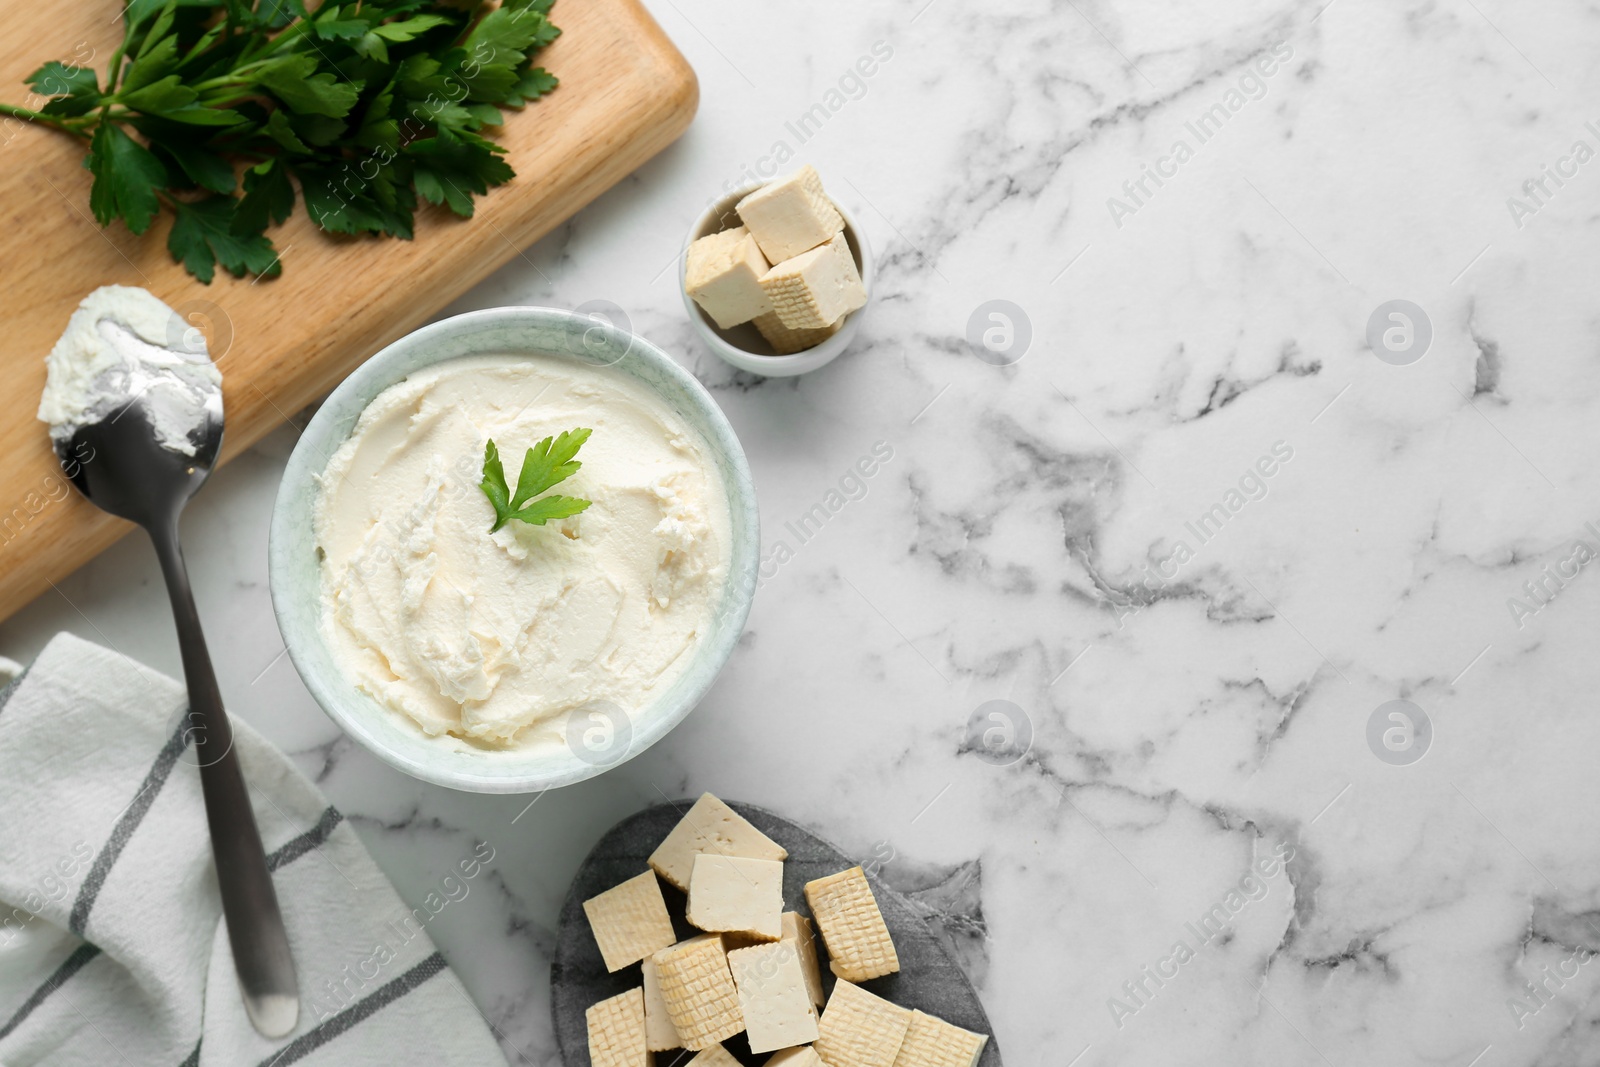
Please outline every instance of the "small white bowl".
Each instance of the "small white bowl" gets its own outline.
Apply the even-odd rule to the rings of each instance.
[[[842,205],[834,204],[844,221],[844,232],[868,296],[868,304],[849,314],[840,330],[823,342],[798,354],[778,355],[751,323],[723,330],[688,295],[686,283],[687,249],[696,239],[739,225],[735,204],[768,182],[754,182],[726,195],[706,209],[689,230],[680,259],[679,286],[691,324],[702,341],[724,361],[744,371],[768,377],[789,377],[813,371],[836,359],[853,343],[871,300],[874,277],[874,258],[865,234]]]
[[[755,590],[759,552],[758,514],[753,484],[743,450],[720,408],[695,378],[651,342],[594,317],[551,308],[506,307],[461,314],[423,327],[376,353],[333,390],[306,427],[287,464],[273,513],[269,541],[269,584],[278,624],[291,659],[318,704],[348,734],[390,765],[425,781],[452,788],[489,793],[531,792],[578,782],[621,764],[659,740],[685,717],[706,693],[741,635]],[[630,713],[624,750],[601,761],[586,758],[570,743],[556,751],[487,748],[427,736],[405,716],[362,692],[333,656],[321,629],[322,566],[313,523],[318,478],[363,411],[381,391],[426,367],[462,356],[528,353],[609,367],[654,391],[702,438],[726,488],[731,520],[730,571],[708,630],[680,677],[651,704]]]

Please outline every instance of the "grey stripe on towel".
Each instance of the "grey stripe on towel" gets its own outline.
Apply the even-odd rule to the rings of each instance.
[[[69,931],[83,937],[89,913],[108,875],[132,835],[144,818],[169,776],[172,768],[188,743],[186,715],[159,753],[133,801],[122,813],[106,842],[97,854],[92,867],[81,886],[69,919]]]
[[[0,1040],[6,1037],[12,1032],[57,989],[67,981],[83,967],[99,955],[101,950],[96,946],[86,943],[79,946],[18,1009],[0,1029]]]
[[[276,871],[282,866],[321,846],[332,832],[343,820],[343,814],[330,805],[322,813],[316,825],[304,833],[292,839],[266,857],[269,871]]]
[[[284,1067],[299,1060],[355,1026],[388,1004],[399,999],[424,982],[443,971],[445,966],[442,956],[436,951],[408,971],[392,980],[369,995],[294,1040],[274,1056],[262,1062],[258,1067]]]

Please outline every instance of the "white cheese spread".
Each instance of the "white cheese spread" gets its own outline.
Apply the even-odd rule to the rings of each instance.
[[[314,522],[323,559],[322,626],[336,658],[356,685],[445,744],[450,737],[493,748],[565,744],[568,713],[604,701],[635,715],[676,680],[707,631],[727,576],[731,547],[728,496],[706,446],[657,394],[620,372],[542,356],[487,356],[449,360],[412,375],[374,398],[322,474]],[[583,467],[550,491],[592,501],[582,513],[538,527],[513,519],[491,535],[496,512],[479,486],[486,440],[493,439],[513,488],[526,450],[543,438],[583,426],[594,431],[576,457]]]
[[[193,457],[196,438],[208,419],[221,420],[220,372],[209,357],[202,333],[186,324],[170,307],[148,291],[138,287],[106,286],[92,291],[73,313],[63,334],[47,357],[47,381],[36,416],[49,425],[53,441],[69,442],[78,428],[102,421],[133,399],[140,400],[163,447]]]

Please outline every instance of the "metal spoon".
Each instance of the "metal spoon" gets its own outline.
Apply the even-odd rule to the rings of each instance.
[[[299,1011],[296,971],[275,892],[191,590],[179,543],[178,518],[187,500],[204,484],[218,456],[223,433],[222,391],[215,383],[182,370],[195,356],[148,344],[113,320],[101,320],[98,330],[128,361],[96,382],[96,393],[113,398],[104,416],[53,442],[64,469],[79,490],[99,508],[142,526],[151,538],[165,578],[175,618],[189,700],[188,732],[194,740],[222,905],[245,1008],[255,1029],[269,1038],[283,1037],[295,1028]],[[185,439],[192,455],[173,447],[175,432]]]

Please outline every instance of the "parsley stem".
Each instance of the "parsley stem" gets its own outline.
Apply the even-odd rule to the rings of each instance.
[[[236,88],[255,84],[254,72],[270,61],[263,59],[240,65],[232,69],[228,74],[194,83],[190,86],[203,95],[208,89],[225,88]]]
[[[0,104],[0,114],[4,114],[30,121],[49,122],[53,120],[39,112],[13,105],[5,104]]]
[[[115,93],[124,57],[134,29],[133,21],[129,20],[125,25],[123,39],[111,57],[108,68],[105,95],[110,96]]]
[[[258,52],[253,52],[251,55],[270,56],[280,51],[287,45],[292,44],[309,32],[311,24],[308,20],[299,20],[261,46]]]
[[[0,103],[0,115],[5,115],[71,132],[81,132],[76,128],[82,124],[82,120],[73,120],[32,110],[18,106]]]
[[[235,73],[206,80],[202,82],[193,83],[191,87],[201,94],[210,89],[221,88],[231,88],[250,84],[252,79],[248,77],[240,77]]]

